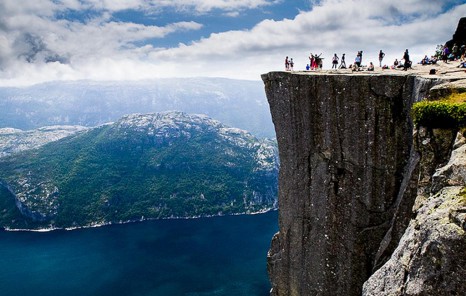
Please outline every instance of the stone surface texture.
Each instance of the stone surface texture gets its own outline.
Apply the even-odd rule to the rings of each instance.
[[[279,232],[273,237],[268,256],[268,270],[272,285],[271,295],[362,295],[364,282],[371,278],[364,287],[364,295],[437,295],[430,292],[440,287],[441,279],[432,279],[440,273],[431,272],[428,260],[437,260],[441,272],[449,272],[452,276],[461,275],[464,279],[465,269],[457,266],[453,256],[448,257],[448,249],[464,258],[464,214],[459,193],[464,182],[465,168],[448,162],[457,131],[420,129],[414,132],[410,111],[413,103],[429,97],[431,89],[466,77],[451,66],[441,65],[437,75],[428,75],[423,67],[411,72],[390,71],[362,72],[335,71],[307,72],[272,72],[262,75],[276,132],[280,157],[279,198]],[[416,246],[419,257],[403,265],[403,271],[393,264],[411,251],[407,246]],[[444,233],[445,237],[427,237],[438,221],[446,222],[437,228]],[[452,291],[460,291],[461,283],[451,278],[451,294],[438,295],[456,295]],[[450,205],[430,218],[421,215],[441,209],[444,204]],[[463,150],[454,150],[458,160],[464,158]],[[417,280],[402,287],[397,280],[406,285],[406,276]],[[445,247],[457,233],[452,246]],[[441,257],[424,257],[432,252]],[[433,289],[422,290],[424,283]],[[427,273],[421,276],[423,267]]]
[[[413,177],[417,167],[418,156],[413,149],[412,124],[408,114],[415,99],[416,77],[408,75],[304,75],[279,72],[274,72],[263,76],[277,136],[281,163],[279,187],[279,232],[273,240],[268,259],[268,265],[273,287],[271,295],[360,295],[363,283],[371,274],[376,260],[387,260],[411,217],[411,208],[415,199],[417,178]]]
[[[437,193],[429,197],[418,211],[415,219],[411,221],[396,250],[387,263],[373,274],[364,285],[362,295],[369,296],[400,295],[465,295],[466,289],[466,233],[466,194],[464,190],[466,165],[465,156],[466,144],[453,151],[452,157],[447,165],[437,170],[433,178],[433,188],[440,188]]]

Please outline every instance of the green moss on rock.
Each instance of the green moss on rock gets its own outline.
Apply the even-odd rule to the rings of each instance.
[[[434,128],[457,128],[466,127],[466,103],[462,103],[445,101],[423,101],[414,104],[412,110],[413,121],[418,126],[422,126]]]

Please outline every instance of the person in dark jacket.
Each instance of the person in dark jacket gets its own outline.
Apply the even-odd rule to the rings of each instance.
[[[411,63],[408,50],[407,48],[403,56],[404,61],[404,65],[403,70],[405,71],[409,68],[411,68]]]

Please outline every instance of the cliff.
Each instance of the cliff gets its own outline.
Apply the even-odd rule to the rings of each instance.
[[[412,210],[418,193],[419,174],[430,170],[423,164],[420,151],[413,136],[413,127],[410,111],[413,103],[423,98],[432,87],[443,82],[448,77],[415,75],[405,72],[390,71],[370,74],[339,72],[305,73],[271,72],[262,76],[277,136],[281,166],[279,180],[279,231],[273,238],[268,256],[268,267],[272,285],[271,295],[361,295],[364,282],[391,257],[412,218],[416,218]],[[376,292],[368,286],[365,292],[369,295],[403,295]]]

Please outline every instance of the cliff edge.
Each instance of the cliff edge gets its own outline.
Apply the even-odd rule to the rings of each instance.
[[[279,232],[273,237],[268,256],[268,269],[272,284],[271,295],[362,295],[364,282],[392,256],[412,219],[416,217],[412,210],[418,194],[419,173],[423,172],[422,157],[413,137],[413,125],[410,112],[413,103],[422,99],[433,88],[440,89],[445,80],[456,81],[459,73],[442,69],[451,74],[427,76],[423,73],[403,72],[398,71],[373,73],[323,72],[273,72],[262,75],[277,136],[281,164],[279,182]],[[382,294],[372,288],[380,284],[366,285],[364,292],[368,295],[404,295],[400,294]]]

